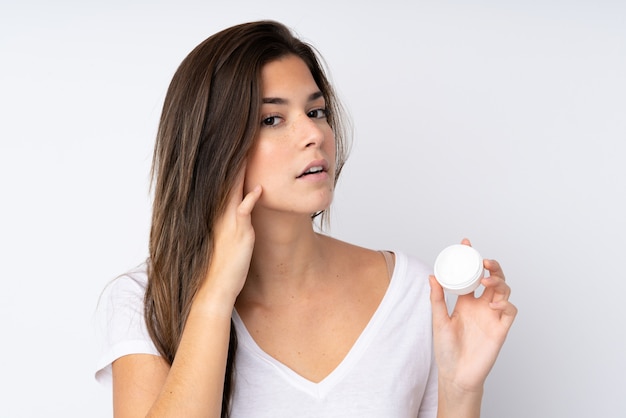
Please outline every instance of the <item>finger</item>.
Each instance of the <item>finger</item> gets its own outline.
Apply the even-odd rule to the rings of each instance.
[[[500,264],[495,260],[483,259],[483,267],[489,271],[489,275],[481,280],[481,283],[485,286],[485,290],[481,298],[491,301],[507,300],[510,294],[510,287],[504,283],[505,281],[505,277]]]
[[[482,279],[481,284],[486,288],[481,298],[488,300],[491,302],[507,301],[509,297],[511,292],[511,288],[504,280],[504,279],[498,276],[489,276]]]
[[[262,188],[260,185],[256,185],[245,197],[238,207],[237,212],[240,216],[246,216],[250,215],[255,205],[260,197],[262,193]]]
[[[502,277],[493,275],[495,276],[486,276],[481,279],[481,283],[485,288],[493,290],[498,293],[510,293],[510,287]]]
[[[445,300],[443,288],[441,286],[433,275],[429,275],[429,282],[431,290],[430,295],[430,299],[432,308],[433,320],[433,324],[436,326],[443,323],[449,319],[448,311]]]
[[[496,276],[500,277],[504,280],[505,280],[505,276],[503,271],[499,263],[495,260],[484,259],[483,264],[484,268],[488,270],[490,274],[490,276]]]
[[[503,325],[510,328],[515,319],[517,315],[518,311],[517,307],[511,303],[507,301],[502,301],[500,302],[493,302],[489,304],[490,308],[500,311],[501,315],[500,319]]]
[[[464,245],[466,245],[471,247],[472,245],[469,239],[468,238],[464,238],[461,240],[461,244]]]

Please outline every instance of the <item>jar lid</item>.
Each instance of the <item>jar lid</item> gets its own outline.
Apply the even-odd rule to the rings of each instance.
[[[480,284],[480,280],[484,274],[483,260],[479,253],[473,248],[467,245],[455,244],[444,249],[438,256],[434,265],[434,273],[437,280],[443,288],[453,293],[460,295],[470,293],[476,289]]]

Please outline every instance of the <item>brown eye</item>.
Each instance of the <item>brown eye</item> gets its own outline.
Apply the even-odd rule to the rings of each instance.
[[[326,109],[321,108],[319,109],[315,109],[308,112],[308,116],[311,118],[319,119],[326,118],[327,115],[326,110]]]
[[[278,125],[279,121],[280,123],[280,118],[276,116],[271,116],[262,119],[262,125],[272,127]]]

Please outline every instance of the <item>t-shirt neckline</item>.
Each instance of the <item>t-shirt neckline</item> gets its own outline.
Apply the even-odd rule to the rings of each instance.
[[[395,251],[395,266],[386,291],[380,303],[367,324],[351,348],[338,366],[319,382],[314,382],[302,376],[289,367],[268,354],[258,345],[249,332],[235,308],[233,309],[232,318],[234,323],[240,349],[244,349],[261,360],[269,364],[291,385],[313,397],[324,398],[350,371],[363,355],[367,348],[378,333],[393,308],[394,294],[399,291],[398,278],[403,277],[406,266],[406,259],[404,255]]]

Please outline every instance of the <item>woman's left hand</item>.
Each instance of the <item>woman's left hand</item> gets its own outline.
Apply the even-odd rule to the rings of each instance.
[[[439,382],[462,392],[473,393],[482,393],[484,383],[495,362],[517,313],[517,308],[508,300],[511,290],[505,281],[505,277],[499,263],[494,260],[484,260],[484,267],[489,271],[489,275],[481,280],[484,290],[481,296],[475,298],[474,293],[459,296],[453,312],[449,316],[442,288],[433,276],[430,277],[435,355],[439,373]],[[461,244],[470,245],[469,240],[463,240]]]

